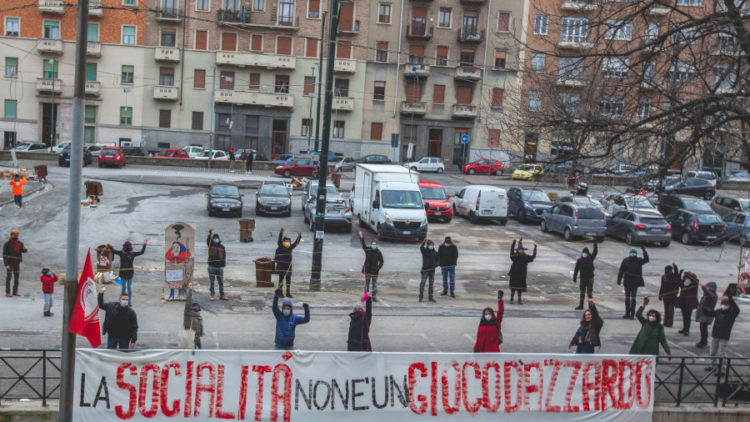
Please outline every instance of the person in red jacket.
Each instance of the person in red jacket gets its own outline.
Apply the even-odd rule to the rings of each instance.
[[[42,284],[42,290],[44,298],[43,313],[44,317],[50,317],[54,315],[51,311],[51,308],[53,304],[53,300],[54,286],[58,279],[57,275],[53,272],[48,269],[49,268],[44,268],[40,277],[40,280]]]
[[[503,291],[498,289],[498,310],[497,315],[491,307],[484,308],[478,329],[476,342],[473,351],[476,353],[500,353],[500,343],[502,342],[501,327],[504,312]]]

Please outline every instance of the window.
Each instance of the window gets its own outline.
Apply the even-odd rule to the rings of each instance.
[[[333,126],[333,138],[344,138],[345,134],[345,122],[343,121],[334,121]]]
[[[437,46],[436,53],[436,65],[441,66],[447,66],[448,64],[448,57],[449,51],[447,46]]]
[[[472,87],[468,86],[458,86],[456,89],[457,92],[456,99],[457,104],[471,104],[472,94]]]
[[[424,46],[420,45],[409,45],[409,64],[419,65],[423,64],[424,54]]]
[[[475,52],[474,50],[467,49],[465,50],[461,50],[460,61],[460,65],[463,66],[471,66],[474,64]]]
[[[232,119],[230,114],[219,113],[217,117],[216,124],[216,130],[220,132],[230,132],[232,125]]]
[[[376,55],[375,60],[376,62],[385,63],[388,61],[388,42],[379,41],[376,45]]]
[[[557,95],[560,108],[564,116],[567,115],[576,118],[579,116],[580,104],[580,94],[576,93],[561,93]]]
[[[85,110],[84,123],[87,124],[95,124],[96,122],[96,106],[85,105]]]
[[[170,128],[171,126],[171,110],[159,110],[159,127],[162,128]]]
[[[310,18],[319,18],[320,16],[320,0],[308,0],[308,12],[307,17]]]
[[[99,42],[99,24],[97,23],[88,23],[87,34],[87,41],[90,42]]]
[[[734,66],[731,67],[725,64],[721,65],[713,65],[713,88],[720,90],[729,90],[735,87],[736,75],[734,71]]]
[[[4,102],[4,117],[9,119],[13,119],[17,118],[17,100],[10,99],[6,99]]]
[[[649,83],[655,83],[654,79],[655,77],[655,63],[651,61],[645,61],[643,67],[643,81]]]
[[[226,90],[234,90],[234,85],[235,75],[233,71],[220,71],[220,82],[219,89]]]
[[[276,53],[280,55],[292,55],[292,37],[278,36],[277,39],[277,49]]]
[[[379,3],[378,14],[378,23],[389,24],[391,21],[391,3]]]
[[[43,23],[43,38],[48,39],[60,39],[60,21],[55,21],[45,20]]]
[[[159,86],[174,86],[174,68],[166,67],[160,67],[159,78]]]
[[[618,78],[622,79],[626,77],[628,71],[629,65],[629,59],[617,58],[604,58],[602,68],[604,78]]]
[[[697,32],[698,28],[694,26],[692,27],[687,27],[676,30],[672,35],[672,42],[675,44],[695,44],[699,36]]]
[[[281,93],[288,94],[289,92],[290,79],[289,75],[275,75],[275,93]]]
[[[703,3],[702,0],[677,0],[676,3],[677,6],[702,6]]]
[[[192,114],[192,124],[191,126],[192,130],[203,130],[203,120],[204,122],[203,112],[197,111],[193,111]]]
[[[637,115],[640,122],[647,119],[650,117],[652,105],[652,98],[648,97],[640,97],[637,110]]]
[[[443,104],[444,102],[445,90],[445,85],[433,85],[433,103],[436,104]]]
[[[126,6],[136,6],[137,4],[137,0],[123,0],[122,4]]]
[[[491,94],[492,96],[491,107],[494,108],[501,108],[503,104],[503,98],[504,90],[501,88],[492,88]]]
[[[689,81],[693,79],[695,74],[695,69],[692,64],[681,62],[679,62],[670,66],[667,74],[669,79],[674,82],[685,82]]]
[[[462,31],[467,34],[474,34],[478,33],[478,15],[476,11],[465,11],[463,18],[463,26]]]
[[[210,9],[210,0],[196,0],[196,11],[209,11]]]
[[[251,36],[250,49],[252,51],[263,51],[263,36],[260,34],[254,34]]]
[[[5,57],[5,77],[17,77],[18,71],[18,58],[12,57]]]
[[[253,11],[263,11],[264,9],[264,0],[253,0]]]
[[[577,80],[582,79],[584,67],[584,60],[580,57],[560,57],[558,60],[558,77],[563,80]]]
[[[123,126],[132,126],[133,107],[120,107],[120,125]]]
[[[734,34],[734,31],[730,29],[723,29],[724,32],[717,32],[717,41],[719,49],[723,51],[734,51],[737,46],[737,38]]]
[[[279,0],[278,20],[278,24],[284,26],[293,26],[294,16],[294,0]]]
[[[345,59],[351,58],[351,41],[337,41],[336,50],[336,58]]]
[[[221,32],[221,50],[226,51],[236,51],[237,47],[237,34],[230,32]]]
[[[561,41],[566,42],[574,42],[579,43],[586,42],[587,38],[588,23],[588,19],[584,18],[564,17],[562,18],[561,35]]]
[[[382,140],[382,137],[383,123],[379,122],[372,122],[371,125],[370,136],[370,140]]]
[[[162,29],[161,32],[160,45],[164,47],[176,47],[176,30],[172,29]]]
[[[312,127],[313,123],[312,119],[304,118],[302,119],[301,130],[301,136],[308,136],[312,134]]]
[[[506,12],[500,12],[498,15],[497,27],[497,31],[500,32],[509,32],[510,22],[510,13]]]
[[[132,65],[122,65],[121,70],[121,83],[124,84],[133,84],[134,82],[134,66]]]
[[[541,111],[542,95],[542,91],[529,91],[528,96],[528,107],[529,111]]]
[[[660,32],[660,26],[658,23],[654,22],[648,22],[646,32],[645,38],[647,42],[651,42],[655,41],[658,37]]]
[[[97,81],[97,63],[86,63],[85,68],[85,80],[89,82],[96,81]]]
[[[14,17],[5,17],[5,36],[14,37],[18,37],[20,34],[20,18]]]
[[[620,119],[623,117],[624,107],[624,97],[620,96],[603,96],[600,102],[599,107],[601,116],[606,117],[613,119]]]
[[[546,53],[532,53],[531,62],[531,68],[532,72],[537,73],[545,73],[546,57]]]
[[[610,40],[626,40],[628,41],[632,39],[632,22],[628,21],[616,20],[607,20],[606,25],[607,27],[605,35],[605,39]]]
[[[260,74],[258,73],[250,73],[249,82],[249,90],[254,91],[258,91],[260,87]]]
[[[304,79],[303,96],[307,96],[310,94],[314,94],[315,90],[316,82],[316,78],[313,76],[305,76]]]
[[[205,76],[206,74],[204,69],[194,69],[193,88],[196,89],[205,89]]]
[[[84,119],[84,143],[90,144],[95,142],[96,124],[96,106],[89,106],[85,106]]]
[[[314,38],[307,38],[306,41],[306,47],[305,56],[308,57],[313,57],[313,58],[318,56],[318,40]]]
[[[57,79],[58,75],[58,62],[55,60],[43,60],[43,77],[46,79]]]
[[[207,30],[196,30],[195,37],[195,49],[198,50],[207,50],[208,32]]]
[[[452,10],[451,8],[447,8],[441,7],[439,10],[438,27],[443,28],[450,28],[451,24]]]
[[[503,50],[496,50],[495,53],[495,58],[494,67],[497,69],[505,69],[506,67],[506,61],[507,51]]]
[[[136,26],[124,25],[122,28],[122,44],[127,45],[136,45]]]
[[[334,81],[334,93],[333,93],[335,97],[348,97],[349,79],[344,79],[336,78]]]
[[[494,147],[495,148],[499,147],[500,130],[496,129],[489,129],[488,132],[488,147],[492,148]]]
[[[373,99],[376,100],[384,100],[385,98],[386,82],[384,81],[375,81],[374,86],[374,90]]]
[[[534,35],[548,35],[549,21],[549,15],[535,15],[534,28]]]

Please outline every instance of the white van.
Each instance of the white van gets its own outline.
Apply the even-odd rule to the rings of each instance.
[[[465,216],[469,218],[472,224],[475,224],[482,220],[494,220],[498,221],[503,225],[507,224],[508,214],[508,197],[505,189],[493,186],[483,185],[470,185],[463,188],[451,198],[454,215]]]

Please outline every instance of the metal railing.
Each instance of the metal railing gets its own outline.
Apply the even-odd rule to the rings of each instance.
[[[0,349],[0,401],[8,399],[25,399],[42,400],[43,407],[47,405],[47,400],[59,398],[61,374],[61,353],[59,349]]]

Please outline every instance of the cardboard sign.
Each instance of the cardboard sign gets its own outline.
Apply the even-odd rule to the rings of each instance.
[[[165,229],[165,281],[170,289],[180,289],[179,299],[184,299],[184,287],[191,282],[194,269],[195,230],[186,223],[178,222],[172,224]]]

